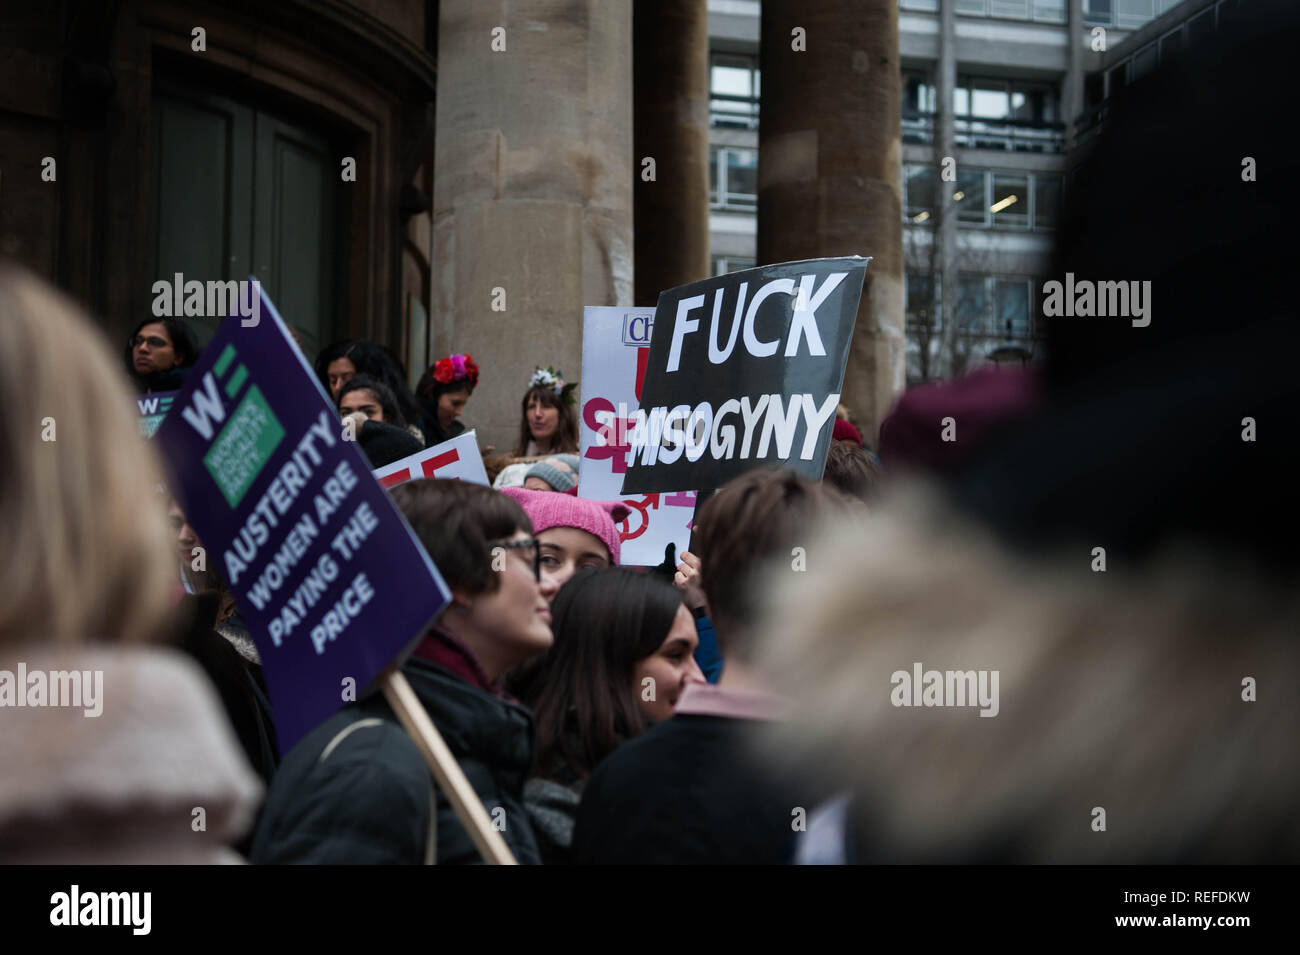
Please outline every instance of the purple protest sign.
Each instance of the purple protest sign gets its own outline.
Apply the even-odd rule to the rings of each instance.
[[[257,644],[274,710],[278,741],[284,752],[316,725],[363,691],[384,669],[407,653],[450,598],[441,575],[379,484],[354,441],[344,440],[340,418],[263,292],[260,319],[227,318],[188,377],[157,434],[188,520],[201,539],[211,564],[234,593],[241,614]]]
[[[143,436],[152,437],[157,431],[180,391],[166,391],[140,395],[136,400],[140,429]]]

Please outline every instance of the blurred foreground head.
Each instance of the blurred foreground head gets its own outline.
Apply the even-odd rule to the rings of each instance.
[[[242,755],[211,684],[193,663],[166,649],[119,646],[160,636],[166,624],[170,592],[179,584],[155,453],[138,432],[126,380],[99,333],[67,299],[24,271],[0,264],[0,560],[0,668],[12,672],[16,660],[28,666],[28,685],[15,688],[30,699],[32,673],[49,674],[50,699],[0,711],[0,863],[204,863],[234,861],[226,846],[248,828],[260,798],[260,785]],[[55,691],[79,677],[73,705],[60,704]],[[204,807],[206,829],[191,830],[195,806]]]
[[[961,478],[958,502],[1018,548],[1041,549],[1072,542],[1106,546],[1111,560],[1144,560],[1179,538],[1254,561],[1257,570],[1300,567],[1300,508],[1280,506],[1294,495],[1294,443],[1300,432],[1300,334],[1295,293],[1295,228],[1300,219],[1300,160],[1290,125],[1276,120],[1275,101],[1262,91],[1293,88],[1295,51],[1300,41],[1300,6],[1291,0],[1261,0],[1239,6],[1232,21],[1175,60],[1167,61],[1116,98],[1100,137],[1071,180],[1051,280],[1151,282],[1145,328],[1126,317],[1044,317],[1047,356],[1042,376],[1047,405]]]
[[[1300,666],[1300,517],[1293,490],[1300,341],[1289,236],[1300,214],[1294,183],[1300,159],[1262,90],[1290,88],[1300,8],[1268,1],[1241,7],[1240,31],[1220,30],[1204,48],[1158,68],[1119,102],[1069,197],[1055,279],[1151,281],[1150,325],[1135,327],[1128,318],[1047,318],[1046,402],[938,491],[918,492],[873,516],[869,528],[811,544],[809,572],[776,586],[760,662],[767,681],[791,696],[794,719],[773,729],[773,757],[853,793],[849,830],[860,861],[1233,863],[1300,861],[1300,712],[1293,703]],[[918,667],[943,679],[933,691],[911,685]],[[1246,156],[1256,163],[1256,181],[1242,179]]]
[[[13,265],[0,264],[0,459],[0,599],[0,646],[26,640],[79,641],[147,640],[158,635],[176,579],[164,506],[157,492],[161,478],[154,452],[141,436],[131,408],[133,397],[100,332],[61,294]]]

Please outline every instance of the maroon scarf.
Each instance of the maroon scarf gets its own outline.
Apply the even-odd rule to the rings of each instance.
[[[414,656],[444,668],[474,686],[503,699],[509,698],[500,688],[489,680],[469,648],[447,630],[435,625],[415,649]]]

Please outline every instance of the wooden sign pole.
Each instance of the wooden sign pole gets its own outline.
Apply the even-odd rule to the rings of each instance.
[[[438,787],[446,797],[485,861],[490,864],[513,865],[517,863],[501,835],[493,826],[487,812],[404,675],[396,668],[390,667],[381,678],[381,687],[386,698],[402,725],[421,751]]]

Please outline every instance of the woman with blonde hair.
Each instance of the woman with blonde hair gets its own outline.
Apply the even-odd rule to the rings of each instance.
[[[249,824],[260,788],[240,754],[211,688],[194,665],[176,652],[149,645],[165,634],[171,597],[177,583],[164,510],[158,505],[159,465],[130,412],[132,396],[101,335],[69,300],[24,271],[0,264],[0,446],[0,542],[7,557],[0,568],[0,861],[55,863],[234,861],[225,845]],[[191,827],[196,805],[205,809],[204,831]]]

